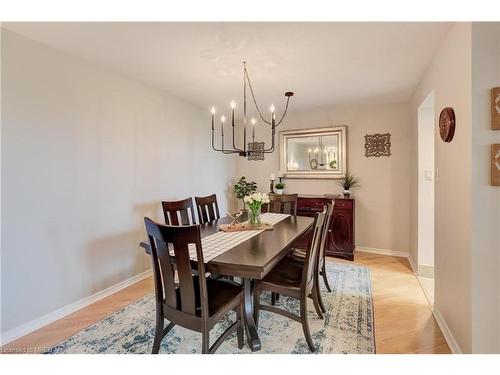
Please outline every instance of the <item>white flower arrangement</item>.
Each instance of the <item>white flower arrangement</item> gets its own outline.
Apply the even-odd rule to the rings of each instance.
[[[250,195],[248,195],[244,197],[244,201],[251,210],[255,210],[260,208],[263,204],[268,204],[270,201],[269,197],[267,193],[261,193],[257,192]]]

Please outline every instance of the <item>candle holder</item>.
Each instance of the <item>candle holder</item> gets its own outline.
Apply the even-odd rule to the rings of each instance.
[[[270,193],[274,193],[274,180],[270,180]]]

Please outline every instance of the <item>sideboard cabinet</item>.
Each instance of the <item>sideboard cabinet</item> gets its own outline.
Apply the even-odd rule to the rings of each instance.
[[[355,200],[334,196],[324,195],[326,196],[315,196],[299,195],[297,206],[297,215],[314,217],[317,212],[321,212],[326,204],[333,200],[335,204],[330,224],[329,232],[325,249],[326,255],[331,256],[338,257],[352,261],[354,259],[355,239],[354,214],[355,214]],[[299,248],[307,248],[310,238],[311,233],[306,233],[296,242],[295,246]]]

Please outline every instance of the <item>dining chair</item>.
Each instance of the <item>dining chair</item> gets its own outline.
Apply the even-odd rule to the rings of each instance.
[[[198,219],[200,224],[207,223],[207,222],[219,219],[220,217],[219,210],[216,193],[208,196],[202,197],[195,197],[196,206],[198,215]]]
[[[186,226],[167,226],[157,223],[146,217],[145,224],[151,249],[151,256],[154,275],[156,310],[156,326],[152,352],[157,355],[162,340],[175,325],[202,333],[202,353],[214,353],[224,340],[236,331],[237,335],[238,348],[243,349],[243,292],[241,286],[226,280],[214,280],[206,277],[200,234],[200,229],[198,225]],[[222,319],[231,310],[236,311],[236,320],[219,337],[210,347],[209,334],[211,328]],[[194,246],[197,258],[197,274],[191,273],[192,262],[190,258],[190,248]],[[176,266],[179,282],[177,286],[174,281],[174,262]],[[164,328],[164,319],[171,322]]]
[[[193,207],[192,198],[185,198],[187,199],[176,201],[162,201],[162,205],[165,219],[165,223],[168,225],[192,225],[196,224],[196,220],[194,215],[194,211]],[[180,221],[178,220],[180,215]]]
[[[267,212],[289,214],[295,216],[297,215],[297,208],[298,194],[282,194],[284,195],[276,194],[269,194],[270,203],[267,206]]]
[[[318,268],[316,274],[316,289],[318,293],[318,301],[321,308],[322,312],[327,312],[325,307],[320,293],[319,282],[319,277],[321,276],[328,291],[331,292],[331,288],[328,281],[326,269],[326,259],[325,252],[326,244],[328,240],[328,235],[330,232],[330,224],[335,202],[334,204],[333,200],[332,203],[327,205],[326,218],[324,222],[324,226],[322,232],[318,256]],[[297,261],[302,262],[306,259],[307,250],[303,249],[292,249],[291,256]]]
[[[256,324],[258,325],[260,310],[263,310],[279,314],[296,321],[302,324],[305,338],[311,352],[315,352],[315,348],[310,333],[307,316],[307,302],[310,295],[312,297],[316,311],[320,314],[315,280],[316,278],[318,255],[321,236],[326,214],[326,209],[321,213],[317,213],[314,222],[310,249],[306,254],[305,262],[297,262],[290,257],[286,257],[281,261],[261,280],[254,280],[254,316]],[[266,291],[277,293],[300,300],[300,311],[299,315],[275,306],[261,303],[261,292]]]

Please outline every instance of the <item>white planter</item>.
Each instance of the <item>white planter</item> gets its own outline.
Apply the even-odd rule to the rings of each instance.
[[[281,195],[283,195],[284,189],[275,189],[275,193]]]
[[[349,198],[351,194],[350,190],[345,190],[344,189],[343,194],[345,198]]]

